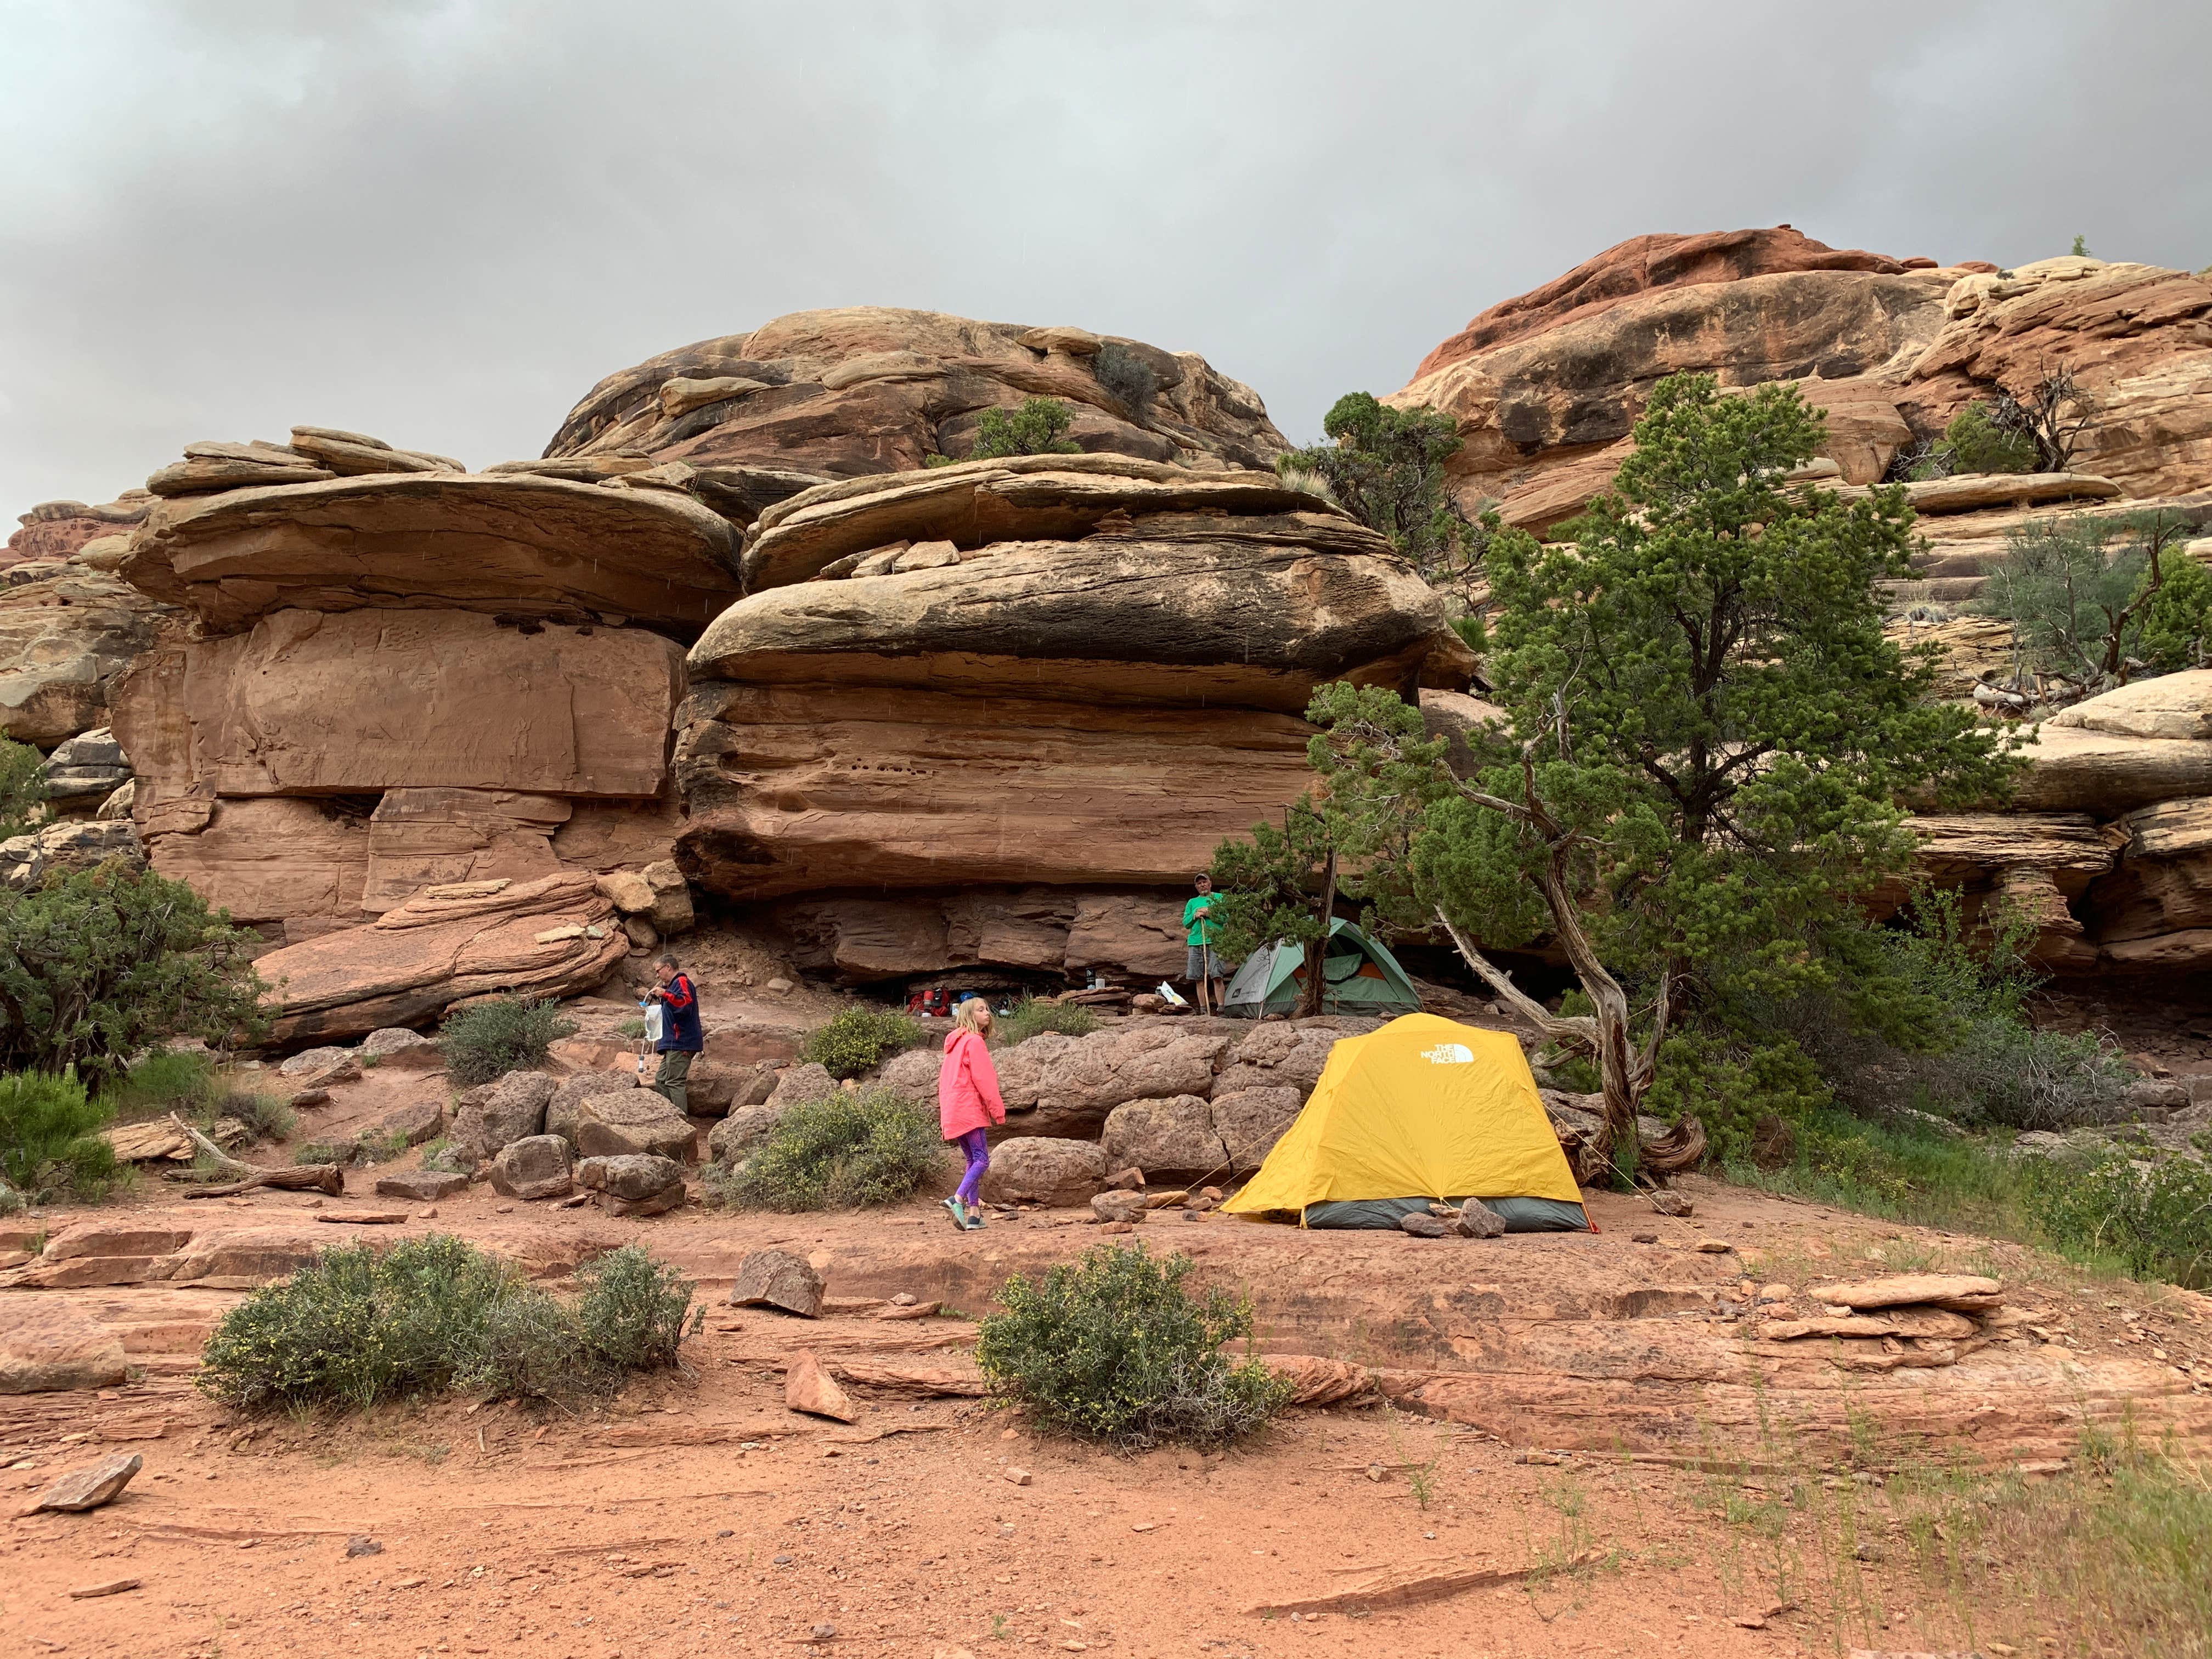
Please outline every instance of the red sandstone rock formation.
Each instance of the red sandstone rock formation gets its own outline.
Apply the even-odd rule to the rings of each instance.
[[[750,332],[696,343],[605,378],[574,408],[545,450],[547,459],[608,457],[627,453],[714,468],[783,468],[838,477],[918,469],[933,455],[965,456],[981,412],[1040,395],[1066,401],[1077,416],[1071,437],[1084,448],[1196,467],[1265,467],[1288,447],[1252,390],[1218,374],[1201,357],[1069,327],[1032,328],[890,307],[854,307],[791,313]],[[1135,390],[1149,377],[1151,395],[1133,397],[1128,365],[1139,365]]]

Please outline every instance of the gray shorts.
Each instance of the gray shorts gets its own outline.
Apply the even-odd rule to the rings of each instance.
[[[1187,946],[1185,978],[1194,982],[1221,977],[1219,959],[1209,946]]]

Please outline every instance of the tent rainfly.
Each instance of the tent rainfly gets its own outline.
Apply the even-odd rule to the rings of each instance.
[[[1516,1038],[1422,1012],[1399,1018],[1376,1031],[1336,1042],[1310,1099],[1252,1179],[1224,1208],[1256,1218],[1297,1219],[1302,1226],[1395,1228],[1401,1216],[1438,1200],[1457,1203],[1475,1197],[1504,1217],[1509,1231],[1582,1231],[1590,1227],[1573,1176]]]
[[[1383,1015],[1419,1012],[1422,1005],[1413,984],[1389,951],[1349,921],[1334,919],[1322,959],[1324,979],[1322,1012]],[[1228,986],[1222,1011],[1229,1016],[1250,1018],[1291,1013],[1297,1005],[1305,981],[1304,946],[1280,941],[1258,950],[1242,965]]]

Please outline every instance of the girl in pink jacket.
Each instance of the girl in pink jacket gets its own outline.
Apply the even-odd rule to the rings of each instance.
[[[964,1000],[957,1009],[955,1027],[945,1040],[939,1083],[941,1131],[945,1140],[958,1144],[967,1160],[966,1170],[955,1194],[942,1201],[962,1230],[979,1229],[985,1225],[977,1196],[980,1182],[988,1166],[987,1128],[1005,1121],[1005,1109],[995,1069],[985,1040],[993,1024],[988,1004],[979,997]]]

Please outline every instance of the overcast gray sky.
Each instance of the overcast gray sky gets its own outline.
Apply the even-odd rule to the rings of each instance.
[[[808,307],[872,303],[1094,329],[1198,352],[1257,389],[1291,436],[1310,439],[1337,393],[1401,386],[1425,350],[1479,311],[1631,234],[1789,223],[1832,245],[2012,264],[2063,252],[2078,230],[2098,254],[2199,268],[2212,259],[2212,5],[2185,3],[1560,3],[1309,0],[763,5],[736,0],[0,0],[0,526],[39,499],[108,499],[199,438],[282,437],[293,422],[349,427],[482,464],[537,453],[569,405],[599,376],[665,349]]]

